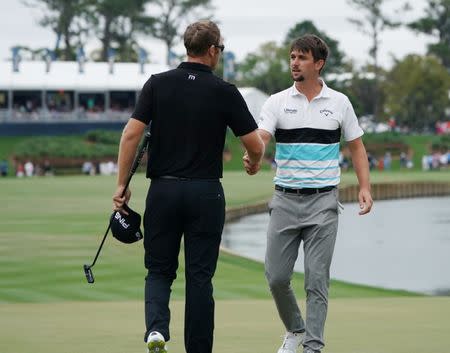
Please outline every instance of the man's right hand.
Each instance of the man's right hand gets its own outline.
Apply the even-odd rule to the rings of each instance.
[[[124,189],[124,186],[118,186],[113,196],[113,210],[115,211],[119,211],[124,213],[127,214],[127,212],[123,210],[123,205],[128,203],[131,197],[131,192],[129,188],[128,187],[126,191],[124,197],[121,197],[122,194]]]
[[[246,171],[248,175],[254,175],[260,170],[261,164],[262,163],[252,163],[247,153],[246,151],[243,157],[243,164]]]
[[[245,135],[239,136],[245,148],[246,152],[244,153],[243,160],[244,167],[248,175],[252,175],[256,174],[259,170],[261,166],[261,162],[265,151],[265,146],[263,141],[256,130],[255,130]]]

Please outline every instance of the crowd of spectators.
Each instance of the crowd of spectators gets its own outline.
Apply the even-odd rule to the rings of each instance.
[[[43,176],[53,176],[54,174],[53,168],[48,160],[46,160],[42,163],[38,163],[34,164],[31,160],[27,160],[24,164],[22,161],[17,161],[15,164],[15,175],[20,178],[24,177]],[[7,170],[6,173],[7,175]]]
[[[424,155],[422,158],[422,170],[426,171],[431,170],[437,170],[446,169],[449,167],[450,163],[450,151],[448,150],[445,152],[435,151],[432,153],[428,155]]]
[[[99,162],[85,161],[82,166],[81,170],[84,175],[113,175],[117,174],[117,164],[112,161],[103,162]]]
[[[367,154],[369,166],[370,170],[388,171],[392,170],[393,159],[395,158],[390,151],[386,151],[382,156],[377,157],[372,153],[368,150]],[[402,151],[398,156],[400,167],[402,169],[411,169],[415,166],[412,160],[412,155],[408,154]],[[341,152],[339,156],[339,165],[341,169],[345,172],[351,167],[351,161],[349,157],[345,154]]]

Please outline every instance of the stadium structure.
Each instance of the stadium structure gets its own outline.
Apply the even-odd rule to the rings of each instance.
[[[74,134],[96,129],[122,129],[132,112],[141,88],[151,75],[168,70],[168,66],[159,64],[91,62],[67,62],[23,61],[14,69],[11,62],[0,62],[0,135],[44,135]],[[255,88],[247,87],[240,90],[254,117],[258,116],[262,105],[268,96]]]

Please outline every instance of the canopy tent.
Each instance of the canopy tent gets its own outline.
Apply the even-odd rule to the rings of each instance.
[[[11,62],[0,62],[0,90],[62,90],[85,91],[109,91],[113,90],[122,91],[139,91],[151,74],[162,72],[169,69],[167,65],[147,64],[143,64],[143,73],[141,73],[141,65],[137,63],[115,63],[113,66],[113,73],[110,73],[110,67],[109,63],[103,62],[86,62],[83,66],[83,72],[80,72],[78,62],[52,62],[48,72],[46,72],[46,63],[42,61],[31,61],[20,63],[18,72],[13,72]]]

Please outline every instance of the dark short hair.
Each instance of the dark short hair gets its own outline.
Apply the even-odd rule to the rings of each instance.
[[[219,45],[220,43],[221,34],[217,24],[209,20],[202,20],[197,22],[190,24],[187,28],[184,34],[184,45],[187,51],[187,55],[195,57],[205,55],[208,49],[212,45]]]
[[[323,60],[326,62],[329,53],[329,49],[326,43],[319,37],[313,34],[306,34],[301,37],[294,40],[291,45],[290,52],[297,50],[306,53],[310,51],[311,52],[315,62],[319,60]]]

